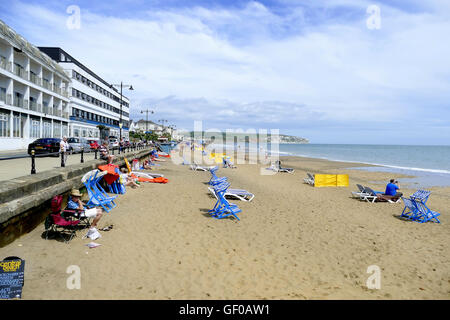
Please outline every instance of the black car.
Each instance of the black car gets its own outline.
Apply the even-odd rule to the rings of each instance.
[[[60,143],[62,139],[58,138],[41,138],[36,140],[28,145],[28,155],[29,153],[31,156],[31,151],[34,150],[36,155],[37,154],[58,153],[59,153],[60,149]],[[56,157],[59,154],[55,154]]]

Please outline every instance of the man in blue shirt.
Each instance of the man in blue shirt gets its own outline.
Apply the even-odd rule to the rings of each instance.
[[[386,189],[384,195],[389,196],[395,197],[396,198],[400,198],[403,194],[396,191],[399,189],[398,183],[399,182],[394,180],[396,179],[392,179],[391,178],[390,183],[387,184]]]
[[[102,237],[96,228],[98,221],[102,218],[103,210],[99,208],[86,209],[83,204],[81,200],[82,194],[76,189],[72,189],[69,199],[67,207],[68,209],[81,211],[81,216],[94,219],[88,232],[86,236],[93,240]]]

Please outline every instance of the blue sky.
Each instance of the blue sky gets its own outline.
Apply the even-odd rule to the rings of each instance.
[[[114,83],[122,81],[133,84],[136,90],[128,95],[132,101],[131,117],[141,119],[140,110],[148,108],[155,110],[152,120],[165,119],[181,128],[191,129],[195,120],[202,120],[204,129],[279,129],[281,133],[302,136],[315,143],[450,144],[450,41],[450,1],[442,0],[418,1],[313,0],[227,1],[131,0],[125,1],[3,0],[0,18],[36,46],[60,46],[108,81]],[[70,30],[66,24],[70,14],[65,11],[71,5],[78,5],[81,11],[81,29]],[[375,4],[380,10],[380,29],[369,29],[366,24],[370,16],[366,9]]]

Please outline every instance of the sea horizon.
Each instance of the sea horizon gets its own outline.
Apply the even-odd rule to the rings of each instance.
[[[450,186],[450,162],[445,159],[450,159],[450,146],[425,145],[391,145],[369,144],[320,144],[316,143],[302,144],[278,144],[278,151],[270,151],[270,145],[264,144],[252,144],[238,143],[236,145],[224,144],[225,149],[233,149],[236,147],[246,148],[250,151],[258,151],[261,147],[264,152],[275,154],[278,153],[279,156],[289,156],[304,157],[324,160],[360,164],[366,164],[368,167],[359,167],[354,169],[369,171],[384,171],[388,173],[416,176],[416,179],[402,179],[407,183],[419,184],[424,187],[435,186]],[[222,148],[220,144],[212,145],[217,148]]]

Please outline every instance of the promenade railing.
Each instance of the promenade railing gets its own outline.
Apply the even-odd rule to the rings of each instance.
[[[53,152],[40,154],[36,154],[35,150],[31,150],[31,153],[27,155],[23,155],[11,156],[0,157],[0,164],[2,161],[22,159],[30,158],[30,162],[31,166],[30,174],[37,174],[37,163],[36,159],[52,156],[58,156],[60,163],[61,168],[66,166],[65,159],[65,152]],[[136,143],[125,146],[110,148],[110,152],[113,156],[115,151],[117,151],[121,154],[128,154],[134,152],[140,151],[154,146],[149,144],[143,143]],[[94,160],[100,159],[99,151],[96,149],[92,149],[87,153],[94,154]],[[84,150],[81,150],[80,155],[80,163],[84,163],[85,159],[85,154]],[[70,155],[73,157],[73,153]]]

